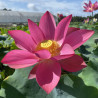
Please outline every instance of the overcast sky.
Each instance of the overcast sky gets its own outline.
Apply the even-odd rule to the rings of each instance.
[[[0,9],[6,8],[8,9],[12,9],[14,11],[19,11],[34,12],[43,12],[43,13],[48,10],[49,11],[54,14],[56,15],[57,13],[61,13],[65,15],[73,14],[73,16],[88,16],[92,14],[88,12],[83,12],[83,8],[84,2],[88,2],[89,0],[0,0]],[[91,0],[93,3],[97,0]],[[96,13],[98,13],[98,11],[93,12]]]

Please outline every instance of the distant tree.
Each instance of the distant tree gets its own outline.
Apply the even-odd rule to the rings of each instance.
[[[88,17],[91,21],[92,20],[92,16],[87,16],[87,19]]]
[[[6,11],[7,11],[7,8],[2,9]]]
[[[10,8],[8,11],[12,11]]]
[[[2,10],[7,11],[13,11],[10,9],[5,8]]]
[[[85,18],[86,20],[86,17],[77,16],[73,16],[72,18],[72,22],[83,22]]]
[[[97,18],[98,18],[98,14],[95,14],[94,17]]]

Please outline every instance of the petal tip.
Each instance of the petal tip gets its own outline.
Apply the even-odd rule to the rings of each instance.
[[[6,64],[6,54],[1,61],[1,63]]]
[[[4,63],[4,57],[1,61],[1,63]]]
[[[9,33],[7,34],[9,34],[13,31],[11,30],[7,32]]]
[[[91,30],[87,30],[89,33],[93,35],[95,32],[96,31]],[[85,29],[84,30],[85,32]]]
[[[87,67],[86,63],[84,62],[81,64],[83,68]]]
[[[46,11],[45,15],[50,15],[52,14],[48,11]]]
[[[49,14],[51,12],[47,11],[46,10],[46,14]]]
[[[70,16],[72,17],[72,13]]]
[[[52,92],[50,91],[44,91],[48,94]]]
[[[92,30],[93,35],[94,33],[96,32]]]
[[[28,19],[28,23],[31,22],[33,21],[30,19]]]
[[[30,19],[28,19],[28,25],[32,24],[34,22]]]
[[[32,20],[28,19],[28,22]]]
[[[29,73],[28,79],[31,80],[32,78]]]
[[[70,17],[71,18],[72,18],[72,14],[68,16]]]

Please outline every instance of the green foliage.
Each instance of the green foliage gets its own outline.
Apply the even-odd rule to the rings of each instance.
[[[95,14],[94,17],[98,19],[98,14]]]
[[[86,20],[88,17],[91,21],[92,17],[92,16],[83,17],[81,16],[73,16],[72,18],[72,22],[83,22],[85,18]],[[98,14],[95,14],[94,17],[98,19]]]
[[[94,53],[94,55],[98,56],[98,47],[95,47],[97,48],[93,51]]]
[[[72,22],[83,22],[85,18],[86,20],[86,17],[77,16],[73,16],[72,18]]]
[[[77,76],[70,74],[68,74],[62,75],[58,85],[57,86],[52,92],[48,95],[40,88],[36,82],[36,81],[34,78],[33,80],[29,80],[27,79],[29,72],[32,68],[33,67],[28,67],[30,68],[20,69],[16,70],[14,74],[13,75],[8,77],[8,78],[4,80],[2,85],[3,87],[2,92],[5,94],[2,96],[6,95],[6,98],[37,98],[41,96],[43,98],[93,98],[94,95],[94,98],[97,98],[98,96],[98,89],[94,88],[96,87],[89,86],[84,83],[82,79]]]

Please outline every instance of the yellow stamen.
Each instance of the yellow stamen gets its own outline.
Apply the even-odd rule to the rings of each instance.
[[[92,7],[94,7],[94,4],[92,4]]]
[[[90,9],[89,7],[89,10],[93,10],[94,5],[93,3]]]
[[[44,49],[48,50],[51,54],[52,58],[54,56],[56,56],[60,54],[60,49],[58,48],[60,48],[59,44],[55,41],[50,40],[46,40],[44,41],[39,44],[38,45],[36,49],[36,51]]]
[[[52,43],[52,41],[50,40],[46,40],[42,42],[40,46],[43,48],[47,48],[51,47]]]

